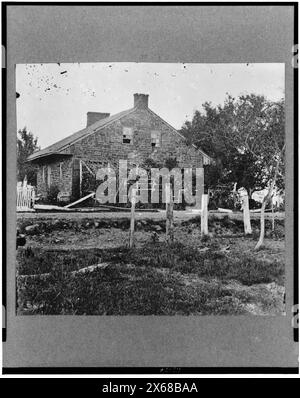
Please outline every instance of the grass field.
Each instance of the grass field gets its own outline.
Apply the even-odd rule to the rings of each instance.
[[[40,218],[18,220],[18,228],[27,235],[27,248],[19,248],[17,254],[17,314],[74,315],[203,315],[274,315],[284,313],[284,229],[283,220],[277,220],[275,231],[270,230],[271,223],[267,221],[267,237],[265,247],[257,253],[253,251],[258,233],[258,222],[253,221],[254,236],[244,237],[242,222],[225,217],[221,220],[214,218],[209,219],[210,236],[201,240],[199,217],[178,221],[175,226],[175,242],[169,246],[165,241],[164,220],[138,220],[134,249],[128,249],[128,219],[73,219],[47,220]]]

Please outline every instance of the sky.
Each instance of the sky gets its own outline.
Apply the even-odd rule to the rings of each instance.
[[[38,137],[38,144],[43,148],[85,127],[87,112],[92,111],[114,114],[133,107],[133,93],[149,94],[149,107],[176,129],[180,129],[186,120],[191,120],[195,110],[201,110],[201,105],[205,102],[210,102],[214,105],[223,104],[227,93],[235,97],[242,94],[252,93],[265,95],[267,99],[274,101],[284,98],[284,64],[275,63],[253,64],[218,64],[146,63],[92,63],[54,64],[16,64],[16,90],[19,95],[17,99],[17,126],[18,130],[24,127]]]

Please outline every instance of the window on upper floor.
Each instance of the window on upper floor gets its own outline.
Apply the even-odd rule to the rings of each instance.
[[[156,148],[161,146],[161,133],[158,131],[152,131],[151,134],[151,144],[152,148]]]
[[[123,143],[128,144],[132,144],[133,142],[133,132],[132,128],[128,127],[123,127]]]

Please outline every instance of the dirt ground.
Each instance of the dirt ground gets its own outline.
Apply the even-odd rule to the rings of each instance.
[[[198,272],[197,268],[181,271],[180,264],[175,267],[154,265],[147,257],[147,264],[139,260],[137,266],[133,260],[122,260],[121,265],[105,261],[105,269],[118,270],[122,275],[126,275],[126,281],[132,283],[143,282],[143,269],[148,278],[151,271],[151,279],[159,280],[163,277],[166,282],[162,289],[169,294],[172,290],[171,280],[179,286],[185,293],[188,301],[193,294],[197,295],[201,292],[214,292],[214,296],[207,294],[207,300],[205,304],[205,310],[196,304],[189,310],[189,314],[197,315],[202,314],[224,314],[224,308],[228,308],[225,313],[252,315],[276,315],[285,313],[284,296],[284,239],[267,238],[263,249],[257,252],[253,251],[256,241],[255,237],[245,237],[242,233],[226,234],[223,229],[221,233],[214,233],[207,242],[201,238],[199,225],[193,221],[184,223],[178,221],[174,228],[175,241],[188,250],[196,250],[200,253],[211,255],[219,254],[227,263],[248,260],[250,264],[258,264],[258,273],[261,265],[271,268],[278,265],[283,268],[283,276],[280,270],[280,277],[267,278],[267,283],[256,283],[244,281],[241,277],[233,278],[222,276],[222,272],[214,275],[214,266],[209,274]],[[75,230],[68,227],[62,229],[38,232],[27,235],[26,247],[47,253],[56,252],[64,252],[67,256],[80,250],[88,252],[96,249],[105,252],[111,250],[122,250],[128,245],[128,228],[108,227],[95,228],[95,218],[88,218],[85,213],[85,228]],[[141,225],[137,216],[137,229],[135,233],[135,249],[137,253],[152,244],[165,245],[165,233],[159,225],[148,230]],[[33,304],[29,304],[27,309],[23,302],[21,314],[32,313]],[[172,309],[173,313],[166,310],[166,314],[186,314],[185,310]],[[77,270],[87,265],[78,261]],[[210,264],[210,255],[204,259],[204,264]],[[34,222],[41,219],[45,223],[45,218],[32,217]],[[150,213],[157,218],[160,213]],[[19,224],[23,220],[19,218]]]

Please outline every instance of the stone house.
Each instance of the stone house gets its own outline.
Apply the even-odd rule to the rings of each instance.
[[[37,194],[45,198],[51,186],[56,186],[63,195],[75,200],[82,196],[82,186],[84,178],[84,170],[93,173],[98,168],[109,164],[112,168],[117,166],[119,160],[127,160],[130,166],[141,165],[145,160],[150,158],[155,162],[163,163],[166,159],[175,158],[180,168],[188,167],[201,168],[206,164],[210,163],[212,159],[201,150],[187,143],[185,138],[174,128],[151,110],[148,106],[148,94],[134,94],[134,104],[133,108],[111,116],[109,113],[87,112],[87,124],[85,128],[29,156],[28,161],[33,162],[38,166],[37,181]]]

